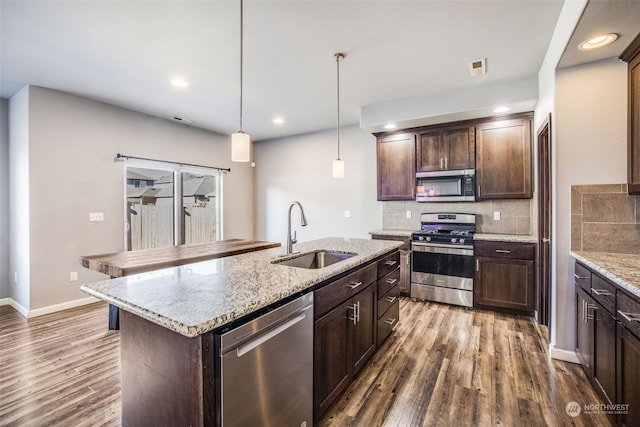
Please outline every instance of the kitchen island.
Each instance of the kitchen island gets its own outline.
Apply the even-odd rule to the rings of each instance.
[[[218,421],[215,407],[217,378],[214,339],[215,334],[241,324],[271,309],[317,289],[363,266],[397,250],[400,242],[358,239],[327,238],[296,245],[295,250],[303,253],[320,250],[356,254],[349,258],[323,268],[307,269],[277,264],[300,254],[282,256],[283,248],[270,249],[83,285],[81,290],[121,308],[122,425],[143,425],[172,423],[178,425],[215,425]]]

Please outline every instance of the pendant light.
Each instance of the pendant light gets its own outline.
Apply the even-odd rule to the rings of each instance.
[[[240,129],[231,136],[231,153],[232,161],[237,162],[249,162],[250,158],[250,135],[243,131],[243,0],[240,0]]]
[[[337,138],[338,154],[337,158],[333,162],[333,178],[344,178],[344,161],[340,157],[340,77],[339,64],[341,60],[346,56],[341,53],[334,54],[334,58],[336,62],[337,78]]]

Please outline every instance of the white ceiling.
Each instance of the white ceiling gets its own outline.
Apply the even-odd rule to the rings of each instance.
[[[341,120],[343,124],[358,124],[360,107],[471,85],[485,84],[538,72],[562,6],[562,0],[463,0],[459,1],[345,0],[322,1],[314,0],[245,0],[244,130],[260,140],[332,128],[336,122],[336,71],[333,53],[344,52],[347,56],[341,63]],[[0,95],[5,99],[27,84],[56,89],[165,118],[176,116],[194,120],[194,125],[229,135],[239,128],[239,0],[165,1],[46,1],[0,0]],[[487,75],[470,77],[468,62],[487,57]],[[184,77],[191,86],[178,90],[168,84],[174,75]],[[277,126],[270,121],[276,116],[284,117],[285,124]]]

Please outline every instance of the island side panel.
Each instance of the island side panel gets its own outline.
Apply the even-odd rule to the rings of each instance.
[[[121,309],[120,318],[121,332],[122,413],[122,425],[127,427],[157,425],[208,426],[215,417],[213,404],[205,404],[205,396],[209,399],[213,398],[211,364],[203,360],[203,355],[212,356],[212,339],[202,336],[191,338],[183,336]]]

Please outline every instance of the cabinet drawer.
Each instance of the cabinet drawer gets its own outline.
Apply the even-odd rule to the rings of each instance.
[[[378,318],[382,317],[389,308],[397,301],[399,296],[400,290],[398,284],[392,288],[384,295],[378,300],[377,307]]]
[[[597,275],[593,273],[591,280],[591,296],[611,313],[615,313],[616,293],[616,286]]]
[[[378,265],[377,276],[378,279],[381,278],[397,268],[398,268],[400,260],[400,254],[398,250],[392,253],[379,260],[377,264]]]
[[[617,295],[617,319],[621,324],[632,332],[638,337],[640,337],[640,302],[630,297],[618,290]]]
[[[579,286],[590,294],[592,280],[591,275],[591,271],[581,264],[576,262],[574,272],[574,276],[575,284]]]
[[[364,267],[319,289],[314,292],[314,312],[316,319],[330,310],[365,288],[376,280],[376,275],[377,267],[376,263],[372,263]]]
[[[400,280],[400,270],[401,269],[397,268],[385,276],[378,280],[378,286],[377,291],[379,296],[385,295],[388,291],[399,284]]]
[[[521,259],[535,260],[536,244],[506,242],[483,241],[474,242],[475,256],[497,257]]]
[[[396,300],[386,312],[378,319],[377,328],[377,346],[379,347],[386,339],[390,334],[393,329],[397,324],[399,320],[399,300]]]

